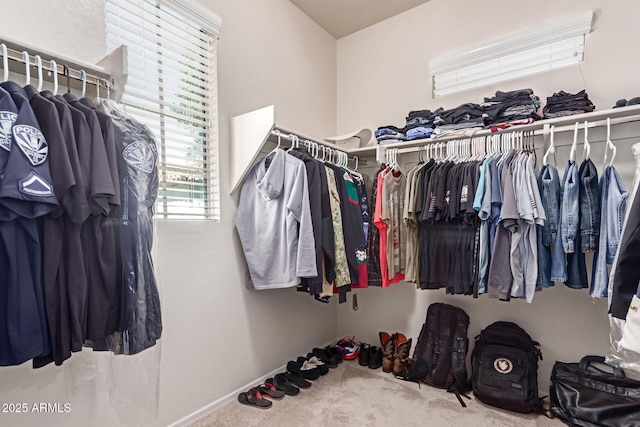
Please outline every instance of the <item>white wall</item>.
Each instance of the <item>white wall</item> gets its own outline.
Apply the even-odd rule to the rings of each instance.
[[[609,2],[602,0],[583,0],[524,2],[496,0],[489,4],[468,0],[451,1],[433,0],[338,41],[338,132],[367,127],[374,129],[387,124],[403,126],[406,113],[411,110],[438,107],[451,108],[466,102],[479,102],[499,89],[503,91],[531,87],[542,99],[560,90],[574,92],[586,87],[590,97],[598,109],[610,109],[618,98],[629,98],[640,95],[640,83],[636,76],[640,63],[640,57],[624,53],[630,41],[640,39],[640,29],[632,23],[640,8],[640,3],[631,1]],[[370,343],[379,343],[377,331],[402,332],[415,340],[425,319],[427,306],[433,302],[447,302],[464,308],[472,319],[468,337],[473,337],[484,327],[496,320],[511,320],[521,324],[542,346],[544,357],[539,373],[541,394],[548,387],[550,370],[555,360],[574,361],[586,354],[604,354],[608,347],[607,305],[605,301],[592,301],[587,292],[568,289],[561,284],[537,294],[531,306],[519,300],[507,303],[481,297],[477,300],[464,296],[447,296],[443,291],[416,291],[413,285],[402,283],[385,290],[371,289],[358,291],[359,309],[356,313],[343,305],[338,310],[339,336],[351,335]],[[433,100],[431,94],[428,64],[429,59],[491,40],[558,17],[584,11],[592,8],[597,13],[592,32],[588,35],[585,61],[579,70],[572,68]],[[637,138],[619,140],[618,165],[627,186],[631,188],[634,166],[629,147]],[[640,125],[616,127],[612,137],[619,138],[640,135]],[[561,173],[569,154],[565,147],[558,152]],[[601,169],[601,144],[594,147],[593,157]],[[592,132],[592,141],[603,140],[603,132]],[[567,143],[568,134],[558,137],[558,143]]]
[[[336,305],[322,304],[292,289],[258,292],[244,289],[244,263],[233,225],[235,205],[229,195],[229,161],[228,119],[233,116],[275,103],[278,122],[301,133],[318,136],[335,134],[336,76],[336,41],[287,0],[210,0],[202,3],[222,17],[223,27],[218,53],[222,216],[221,224],[187,221],[158,223],[158,255],[155,260],[162,287],[164,332],[162,342],[159,418],[154,422],[141,422],[140,425],[168,425],[192,413],[336,336]],[[103,0],[69,0],[53,4],[44,0],[2,0],[2,10],[13,18],[4,20],[0,34],[89,62],[97,62],[105,53]],[[48,417],[31,414],[10,416],[0,413],[0,425],[112,426],[121,424],[108,398],[108,384],[95,382],[81,397],[66,387],[80,371],[82,357],[75,355],[61,367],[48,366],[35,371],[27,364],[18,367],[0,368],[0,402],[71,402],[73,412]],[[142,395],[154,392],[143,383],[138,385]],[[101,373],[109,377],[107,362]]]

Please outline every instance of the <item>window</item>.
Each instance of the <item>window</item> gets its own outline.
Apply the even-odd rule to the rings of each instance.
[[[491,42],[471,50],[435,59],[429,62],[430,73],[433,78],[433,96],[442,96],[557,69],[581,63],[584,59],[585,43],[585,34],[591,30],[593,12],[589,11],[563,21],[541,26],[534,30],[525,32]]]
[[[152,130],[159,142],[159,171],[160,183],[156,211],[159,218],[170,219],[208,219],[219,221],[220,205],[217,111],[216,43],[220,24],[218,18],[206,9],[190,2],[173,0],[105,0],[107,44],[109,52],[124,43],[128,48],[128,79],[121,102],[129,113]]]

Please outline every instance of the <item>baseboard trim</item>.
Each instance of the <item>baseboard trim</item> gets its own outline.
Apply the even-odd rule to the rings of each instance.
[[[210,403],[186,416],[171,424],[167,427],[186,427],[209,415],[230,402],[236,400],[239,393],[243,392],[263,383],[266,379],[286,370],[286,364],[279,367],[251,382],[220,398]],[[335,344],[338,340],[337,338],[324,344],[323,347]]]

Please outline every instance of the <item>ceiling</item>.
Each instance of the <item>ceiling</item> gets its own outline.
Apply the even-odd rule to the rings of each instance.
[[[338,39],[396,15],[428,1],[427,0],[304,0],[289,0],[334,37]]]

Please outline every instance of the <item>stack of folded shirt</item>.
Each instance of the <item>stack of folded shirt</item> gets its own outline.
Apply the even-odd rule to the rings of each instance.
[[[538,114],[538,110],[540,106],[540,98],[534,94],[531,89],[522,89],[508,92],[497,91],[494,97],[485,99],[482,105],[484,111],[487,116],[488,124],[494,125],[507,124],[521,124],[528,123],[541,118]]]
[[[452,109],[442,111],[436,114],[434,121],[436,127],[433,133],[441,134],[462,129],[466,129],[478,127],[480,128],[485,125],[485,114],[481,105],[472,103],[467,103]]]
[[[547,98],[547,103],[543,110],[544,114],[544,118],[552,118],[569,116],[593,111],[595,107],[589,99],[585,89],[575,94],[572,94],[562,91],[555,93],[550,97]]]
[[[379,144],[388,144],[407,140],[405,133],[405,129],[396,127],[391,125],[387,125],[378,128],[375,132],[375,136]]]
[[[406,125],[405,127],[407,140],[421,139],[430,137],[434,130],[434,121],[436,113],[440,113],[443,109],[440,109],[435,112],[428,110],[410,111],[406,119]]]

